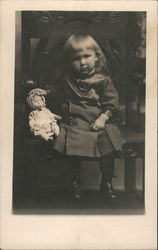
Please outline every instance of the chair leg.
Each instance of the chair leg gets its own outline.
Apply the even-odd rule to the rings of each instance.
[[[126,157],[125,160],[125,177],[124,181],[125,185],[125,191],[129,193],[130,192],[134,192],[136,188],[136,158],[130,158]]]

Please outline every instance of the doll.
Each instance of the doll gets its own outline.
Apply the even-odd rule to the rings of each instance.
[[[28,95],[27,100],[28,103],[31,108],[34,109],[29,115],[29,122],[30,130],[35,136],[39,136],[42,138],[46,141],[51,140],[53,140],[53,135],[58,136],[60,131],[56,121],[61,119],[61,117],[57,115],[52,113],[47,107],[46,109],[45,98],[45,97],[40,94],[40,89],[36,88],[36,89],[31,90]]]

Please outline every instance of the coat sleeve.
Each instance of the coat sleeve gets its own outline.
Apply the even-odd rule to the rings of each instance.
[[[119,97],[115,87],[110,77],[108,77],[103,81],[102,90],[100,96],[100,100],[102,111],[105,112],[109,111],[111,112],[111,116],[109,120],[109,122],[121,121],[121,114],[119,104]]]

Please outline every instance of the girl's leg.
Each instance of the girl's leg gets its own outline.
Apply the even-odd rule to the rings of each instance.
[[[101,191],[103,191],[107,199],[108,198],[112,198],[112,199],[116,198],[116,195],[113,189],[112,184],[112,180],[114,172],[114,153],[111,153],[105,156],[100,159],[100,169],[102,174],[102,178],[101,185],[100,184]]]
[[[76,157],[69,157],[68,161],[70,172],[71,170],[72,182],[72,186],[73,198],[76,199],[80,199],[81,195],[80,188],[80,181],[81,165],[81,160]]]

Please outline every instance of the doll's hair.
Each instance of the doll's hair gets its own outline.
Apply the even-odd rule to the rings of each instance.
[[[65,61],[69,61],[75,52],[78,51],[82,50],[82,48],[91,49],[95,51],[97,58],[98,59],[96,63],[96,72],[102,71],[106,71],[107,69],[107,65],[105,56],[102,50],[99,45],[93,37],[88,34],[85,34],[78,33],[71,35],[66,42],[64,48]],[[66,66],[68,66],[67,63]]]
[[[38,96],[39,97],[43,100],[44,107],[46,105],[45,102],[45,97],[40,95],[39,94],[39,93],[34,91],[33,89],[32,91],[30,91],[27,97],[27,102],[29,106],[33,109],[35,109],[34,104],[34,98]]]

